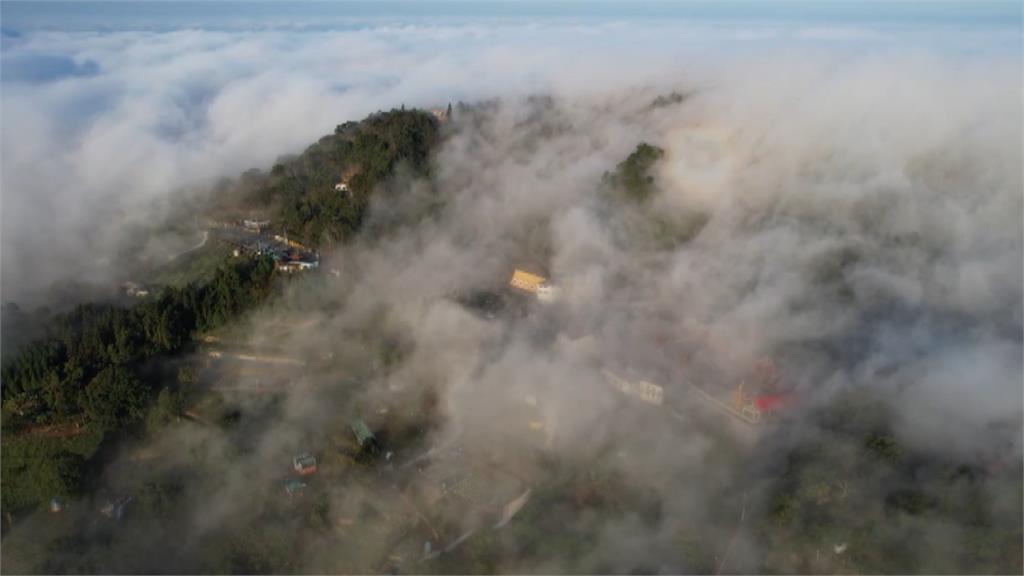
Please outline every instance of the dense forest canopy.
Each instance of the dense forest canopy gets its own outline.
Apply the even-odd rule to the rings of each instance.
[[[4,450],[2,495],[4,508],[10,513],[57,496],[75,495],[86,472],[87,458],[95,456],[96,443],[107,437],[114,442],[118,434],[141,423],[154,401],[159,399],[158,410],[167,410],[167,397],[179,383],[164,373],[159,365],[187,348],[194,334],[219,326],[265,300],[270,291],[273,268],[268,258],[244,259],[223,266],[211,282],[164,290],[159,297],[128,309],[107,305],[82,305],[53,319],[46,325],[47,336],[24,347],[13,357],[5,355],[2,369]],[[74,440],[66,446],[47,432],[72,427],[76,433],[84,429],[86,448],[80,450],[83,440]]]
[[[439,140],[439,124],[433,116],[421,110],[405,109],[372,115],[360,122],[348,122],[338,126],[333,134],[323,137],[297,157],[276,163],[269,174],[243,202],[250,210],[262,206],[274,208],[274,225],[314,245],[328,244],[349,239],[358,231],[365,217],[371,193],[402,163],[416,176],[426,176],[430,169],[430,153]],[[334,188],[339,182],[345,182],[349,192],[340,192]]]

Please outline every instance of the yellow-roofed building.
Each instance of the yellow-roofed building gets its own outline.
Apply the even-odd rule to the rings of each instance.
[[[519,269],[515,269],[509,285],[534,294],[538,293],[542,285],[545,285],[546,279],[540,276],[529,273]]]

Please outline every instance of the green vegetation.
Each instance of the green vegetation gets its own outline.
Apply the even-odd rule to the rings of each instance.
[[[129,309],[88,304],[79,306],[55,319],[50,325],[48,336],[29,345],[17,356],[3,359],[3,398],[6,405],[19,406],[14,412],[37,423],[49,423],[82,413],[94,420],[104,420],[90,410],[107,393],[120,397],[127,388],[137,387],[131,373],[150,357],[178,352],[193,333],[215,327],[264,299],[269,292],[273,268],[269,259],[242,259],[221,267],[209,283],[191,284],[182,289],[168,288],[157,298]]]
[[[190,283],[210,281],[232,252],[227,246],[217,243],[211,239],[205,246],[193,252],[179,258],[159,269],[152,277],[147,279],[147,283],[155,285],[182,288]]]
[[[687,211],[680,214],[650,214],[646,230],[650,244],[659,249],[670,249],[686,242],[697,236],[711,218],[705,212]]]
[[[625,196],[632,201],[641,203],[647,200],[652,196],[656,189],[655,181],[651,171],[653,167],[664,155],[664,149],[642,142],[636,148],[623,162],[619,163],[614,172],[604,174],[605,181],[614,187],[622,190]]]
[[[209,282],[164,290],[159,297],[129,309],[85,304],[55,318],[48,326],[48,336],[25,346],[16,356],[4,356],[2,369],[4,474],[1,482],[5,510],[15,509],[57,495],[74,493],[79,485],[83,461],[93,456],[93,450],[72,450],[50,436],[75,437],[84,429],[95,439],[124,430],[141,421],[154,397],[158,400],[156,420],[165,419],[178,400],[167,388],[156,396],[162,378],[151,360],[181,352],[194,333],[218,326],[265,299],[271,289],[272,263],[263,258],[237,260],[221,267]]]
[[[246,205],[276,206],[277,211],[273,219],[292,235],[315,245],[349,239],[359,231],[365,218],[371,193],[402,165],[408,168],[414,176],[429,173],[430,155],[439,138],[438,124],[434,117],[424,111],[403,109],[372,115],[361,122],[348,122],[337,127],[334,134],[323,137],[299,156],[276,164],[265,181],[250,194]],[[348,179],[348,192],[335,191],[335,183]]]
[[[493,566],[495,561],[489,557],[497,555],[512,563],[528,557],[533,562],[571,562],[568,566],[558,565],[567,572],[592,573],[609,573],[617,570],[605,565],[597,564],[587,555],[605,536],[602,530],[619,522],[632,525],[639,531],[652,529],[663,520],[661,503],[657,497],[626,479],[621,471],[609,466],[603,457],[591,462],[552,462],[547,474],[549,482],[535,488],[531,498],[516,517],[504,530],[509,541],[514,543],[514,550],[487,550],[477,546],[457,552],[459,562],[449,559],[453,571],[458,572],[468,566]]]
[[[227,250],[212,243],[162,268],[149,282],[166,286],[158,295],[130,308],[85,303],[50,319],[46,310],[28,315],[11,305],[5,309],[5,344],[2,366],[4,451],[3,504],[6,511],[16,511],[56,496],[77,494],[85,480],[89,465],[102,441],[143,424],[154,431],[176,419],[185,408],[180,380],[161,372],[159,360],[184,352],[196,334],[218,329],[267,298],[271,290],[272,262],[266,258],[227,260]],[[371,193],[402,167],[415,176],[429,173],[430,153],[439,139],[439,123],[426,112],[402,109],[373,115],[361,122],[345,123],[295,158],[278,163],[267,176],[251,170],[237,184],[247,208],[264,206],[289,234],[317,243],[350,238],[362,227]],[[386,345],[381,361],[387,366],[397,360],[400,348]],[[349,193],[334,190],[335,183],[346,179]],[[225,189],[225,201],[239,201]],[[80,438],[89,438],[84,448],[79,447]]]
[[[223,249],[207,246],[164,270],[155,281],[169,287],[131,308],[87,304],[45,321],[45,330],[20,341],[14,354],[4,347],[2,507],[16,515],[56,496],[74,501],[65,513],[26,515],[57,533],[12,546],[25,566],[46,572],[127,572],[153,566],[138,558],[168,558],[168,572],[373,572],[395,564],[405,571],[484,573],[530,569],[588,572],[621,572],[603,545],[634,536],[648,557],[629,560],[640,574],[671,569],[701,573],[721,571],[734,533],[755,539],[750,567],[765,573],[1020,571],[1020,465],[992,473],[985,462],[966,464],[915,448],[897,435],[887,403],[866,392],[849,392],[800,416],[808,434],[782,424],[751,451],[716,432],[692,479],[649,482],[608,452],[575,458],[570,450],[529,455],[526,467],[511,459],[501,465],[522,474],[533,495],[511,524],[493,531],[494,502],[476,503],[421,473],[418,466],[449,466],[433,455],[403,466],[431,448],[445,405],[431,374],[412,376],[401,371],[418,355],[411,332],[382,306],[348,311],[331,284],[318,275],[297,276],[264,311],[277,322],[237,322],[273,292],[273,269],[269,259],[226,259]],[[407,193],[400,175],[427,175],[439,128],[431,116],[401,109],[343,125],[299,156],[277,164],[269,175],[244,174],[245,194],[293,234],[316,243],[379,233],[367,212],[371,195],[379,206]],[[321,336],[321,358],[289,373],[300,393],[240,396],[228,390],[186,394],[201,377],[179,358],[195,349],[194,337],[217,334],[218,347],[251,342],[251,327],[259,325],[263,342],[288,341],[292,331]],[[631,250],[670,250],[698,234],[709,218],[700,211],[662,211],[653,172],[665,151],[643,142],[604,179],[609,220]],[[104,482],[135,499],[124,520],[100,520],[85,494],[97,493],[99,472],[120,439],[147,431],[149,455],[111,469]],[[823,256],[814,282],[840,294],[858,253],[845,250]],[[542,216],[512,240],[539,261],[551,260],[551,220]],[[488,290],[453,296],[482,314],[528,314],[527,308]],[[284,492],[295,450],[315,452],[319,467],[300,496]],[[422,561],[425,540],[438,549],[466,530],[461,517],[445,517],[447,507],[480,516],[483,528],[451,552]],[[666,486],[701,495],[713,517],[682,514],[664,492]],[[202,374],[228,380],[237,374],[212,359]],[[299,398],[319,404],[300,419],[286,416]],[[359,447],[370,431],[383,449],[379,455]],[[710,417],[693,429],[724,431],[728,426]],[[370,394],[389,372],[396,376],[386,394]],[[33,320],[16,309],[4,310],[20,322]],[[671,94],[654,105],[673,105],[683,97]],[[363,416],[369,423],[354,431],[348,423]],[[1010,494],[1009,503],[993,504],[993,494]],[[181,435],[165,435],[182,418]],[[345,177],[350,194],[333,189]]]
[[[867,393],[854,391],[842,395],[815,417],[819,432],[796,443],[783,454],[785,467],[768,496],[766,509],[757,530],[768,551],[763,563],[765,572],[933,573],[938,572],[971,573],[986,565],[995,571],[1020,570],[1020,491],[1016,491],[1016,505],[1004,507],[1010,513],[996,514],[989,498],[992,482],[1019,483],[1019,468],[994,475],[937,455],[908,450],[885,424],[891,420],[883,402]],[[968,538],[941,542],[933,532],[935,525]],[[1017,550],[1016,560],[1009,561],[1009,550]]]
[[[149,430],[155,431],[169,424],[178,418],[185,410],[185,399],[182,387],[174,388],[167,386],[162,389],[158,395],[147,417],[147,426]]]
[[[674,91],[666,95],[659,95],[650,105],[651,109],[662,108],[680,104],[690,97],[690,95]]]
[[[55,437],[33,434],[10,438],[5,434],[3,443],[2,474],[2,506],[5,511],[17,510],[47,501],[53,497],[67,498],[77,495],[83,489],[87,470],[86,462],[91,459],[100,447],[104,438],[104,433],[94,430],[68,437]]]
[[[640,143],[626,159],[619,163],[614,171],[605,173],[603,179],[609,211],[608,218],[614,221],[614,226],[619,233],[623,243],[633,248],[660,250],[671,249],[687,242],[698,235],[710,219],[704,211],[685,209],[664,210],[665,206],[652,201],[658,190],[657,183],[652,173],[655,166],[664,156],[664,149],[645,143]]]

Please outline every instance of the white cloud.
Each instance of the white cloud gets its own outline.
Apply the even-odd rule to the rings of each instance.
[[[538,149],[500,142],[470,149],[453,140],[441,157],[441,175],[468,155],[494,169],[469,175],[479,194],[459,197],[473,236],[503,230],[518,238],[522,219],[554,213],[555,266],[590,279],[588,293],[600,300],[598,259],[615,256],[610,241],[580,208],[600,177],[640,140],[651,140],[669,151],[662,168],[667,211],[699,206],[715,215],[697,251],[680,253],[661,293],[681,289],[708,314],[730,309],[757,277],[759,296],[735,308],[718,323],[742,331],[770,321],[780,335],[816,337],[848,328],[828,303],[780,315],[796,299],[813,296],[796,270],[839,249],[874,250],[891,238],[911,238],[933,251],[926,259],[914,249],[885,248],[879,265],[852,267],[847,278],[863,298],[885,297],[955,313],[991,315],[1003,310],[1020,321],[1021,99],[1019,58],[1011,54],[957,55],[879,41],[863,55],[827,50],[827,41],[808,54],[806,40],[782,41],[777,36],[800,36],[800,29],[784,28],[767,38],[740,28],[621,22],[586,24],[477,24],[458,26],[379,26],[337,31],[297,31],[35,32],[5,44],[4,58],[59,53],[77,65],[46,81],[7,79],[3,86],[3,287],[6,299],[21,299],[62,278],[104,279],[117,269],[110,257],[123,239],[121,224],[159,215],[162,200],[219,177],[270,164],[280,154],[299,151],[338,123],[384,108],[544,93],[556,96],[560,118],[577,136],[547,143]],[[751,207],[786,217],[829,221],[831,232],[814,236],[798,228],[743,229]],[[647,119],[634,115],[658,90],[697,89],[687,105]],[[509,125],[521,120],[513,110],[495,119]],[[498,223],[489,215],[497,208],[506,219]]]
[[[61,277],[105,278],[111,272],[94,264],[122,241],[120,222],[159,213],[159,202],[183,188],[270,164],[279,153],[297,152],[336,125],[378,109],[500,97],[507,101],[478,132],[453,137],[439,152],[436,184],[449,203],[443,216],[387,241],[341,250],[345,306],[335,317],[325,312],[314,334],[299,334],[294,349],[332,347],[324,333],[343,334],[380,302],[390,305],[392,318],[417,344],[411,357],[384,384],[437,383],[455,427],[501,427],[505,414],[480,396],[537,392],[560,432],[573,445],[601,444],[615,430],[628,441],[644,435],[615,429],[613,395],[594,392],[595,364],[665,365],[674,378],[682,360],[657,358],[647,339],[662,327],[676,335],[701,334],[704,356],[736,367],[789,344],[826,342],[842,349],[841,358],[794,364],[788,376],[800,389],[818,391],[825,380],[876,386],[898,406],[901,433],[920,446],[969,454],[992,439],[990,425],[1019,420],[1020,338],[1022,285],[1020,57],[1014,54],[951,54],[921,45],[895,47],[887,31],[688,26],[662,23],[478,24],[463,26],[380,26],[340,31],[216,31],[33,33],[5,47],[4,58],[37,53],[65,55],[85,71],[43,81],[7,80],[3,86],[3,286],[5,299],[22,297]],[[623,246],[617,229],[592,208],[600,177],[644,139],[667,149],[658,174],[664,215],[700,210],[709,222],[697,239],[666,253],[652,255]],[[589,336],[538,350],[522,329],[482,322],[443,298],[458,289],[494,282],[522,254],[550,253],[551,276],[565,281],[566,307],[558,321]],[[639,468],[665,480],[666,502],[700,515],[706,489],[687,479],[671,484],[711,449],[696,431],[684,448],[660,437]],[[535,92],[556,97],[544,118],[566,128],[542,140],[528,136],[536,110],[517,97]],[[695,90],[685,105],[640,113],[656,94],[672,89]],[[294,413],[313,411],[316,395],[295,399]]]

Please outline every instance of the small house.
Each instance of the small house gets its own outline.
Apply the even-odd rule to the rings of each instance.
[[[293,498],[303,496],[307,484],[299,479],[290,479],[285,484],[285,491],[288,497]]]
[[[351,423],[350,427],[360,448],[364,449],[376,442],[375,436],[363,420],[359,419]]]
[[[765,394],[757,396],[753,400],[754,407],[763,414],[779,412],[790,407],[796,403],[797,398],[795,394],[791,393],[783,393],[779,394]]]
[[[513,287],[532,294],[536,296],[538,300],[545,303],[552,302],[557,298],[558,291],[556,287],[547,282],[547,278],[518,269],[515,270],[509,284]]]
[[[798,400],[798,395],[789,392],[768,394],[750,395],[745,392],[744,385],[740,384],[733,392],[731,396],[732,407],[739,412],[744,419],[751,423],[760,423],[763,416],[780,413],[794,406]]]
[[[537,297],[539,301],[547,303],[555,301],[558,295],[558,291],[557,287],[544,283],[537,288]]]
[[[306,476],[315,473],[317,469],[317,462],[315,457],[309,453],[304,453],[293,457],[293,468],[299,475]]]
[[[350,428],[358,446],[357,458],[362,458],[373,457],[381,453],[381,447],[376,437],[363,420],[359,419],[350,423]]]
[[[547,282],[545,278],[516,268],[510,281],[511,286],[533,294],[537,294],[541,286]]]

